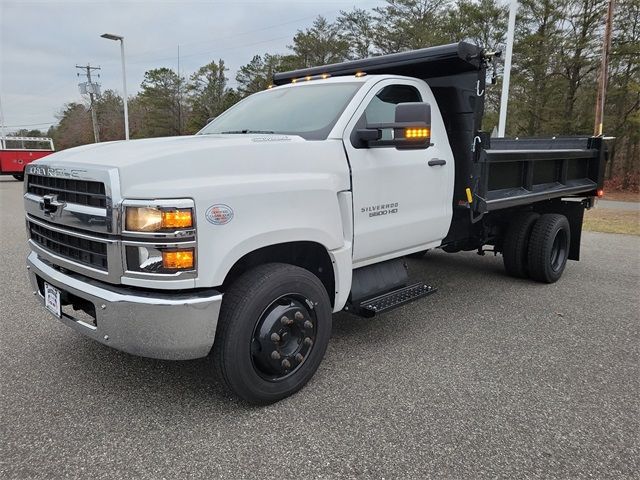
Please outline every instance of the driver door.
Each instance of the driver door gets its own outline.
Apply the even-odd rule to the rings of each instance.
[[[454,173],[454,161],[441,117],[432,93],[424,82],[409,80],[389,79],[374,84],[345,130],[343,139],[351,168],[352,180],[354,237],[353,246],[354,268],[440,245],[447,233],[451,222]],[[398,150],[394,145],[374,148],[361,147],[352,138],[358,128],[365,128],[367,123],[389,123],[395,121],[395,105],[406,102],[428,102],[432,107],[431,147],[424,149]],[[392,139],[393,131],[383,129],[383,139]]]

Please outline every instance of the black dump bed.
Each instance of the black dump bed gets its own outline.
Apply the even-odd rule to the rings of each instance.
[[[336,76],[353,75],[357,73],[404,75],[421,79],[430,85],[443,116],[449,140],[456,162],[456,174],[453,203],[456,217],[483,213],[566,196],[594,196],[602,186],[605,158],[602,138],[591,137],[571,137],[547,139],[514,139],[492,138],[482,130],[486,69],[492,58],[480,48],[470,43],[460,42],[452,44],[275,74],[273,81],[277,85],[325,75]],[[468,203],[467,188],[472,192],[472,202]]]
[[[595,137],[560,137],[550,139],[540,138],[518,139],[492,138],[488,140],[489,145],[482,149],[478,158],[479,170],[479,182],[476,187],[477,209],[482,212],[511,207],[526,203],[573,195],[595,195],[597,190],[602,187],[603,168],[605,164],[603,139]]]

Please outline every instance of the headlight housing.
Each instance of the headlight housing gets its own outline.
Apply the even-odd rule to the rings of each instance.
[[[166,208],[150,207],[146,206],[142,207],[131,207],[127,206],[125,209],[125,230],[133,232],[164,232],[188,229],[193,228],[193,209],[189,208]]]
[[[145,200],[125,199],[122,206],[121,219],[122,244],[125,267],[125,276],[132,278],[165,280],[195,278],[197,274],[196,207],[192,199],[154,199]]]

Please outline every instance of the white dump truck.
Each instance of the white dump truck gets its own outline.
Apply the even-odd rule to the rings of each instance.
[[[271,88],[240,101],[193,136],[101,143],[61,151],[27,166],[24,199],[30,253],[26,264],[35,296],[54,316],[73,329],[101,343],[135,355],[174,360],[208,357],[230,389],[250,403],[271,403],[292,394],[306,384],[318,368],[330,338],[333,313],[345,310],[368,318],[436,291],[429,282],[409,283],[404,259],[438,247],[448,252],[491,249],[503,255],[507,274],[543,282],[559,280],[568,259],[579,260],[583,210],[592,206],[602,186],[605,151],[602,138],[494,139],[482,131],[486,72],[493,58],[475,45],[461,43],[278,74]]]

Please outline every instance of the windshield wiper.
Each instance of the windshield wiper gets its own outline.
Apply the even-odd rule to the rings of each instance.
[[[221,134],[271,134],[275,133],[274,131],[260,130],[250,130],[246,129],[245,130],[241,130],[223,131],[219,133]]]

